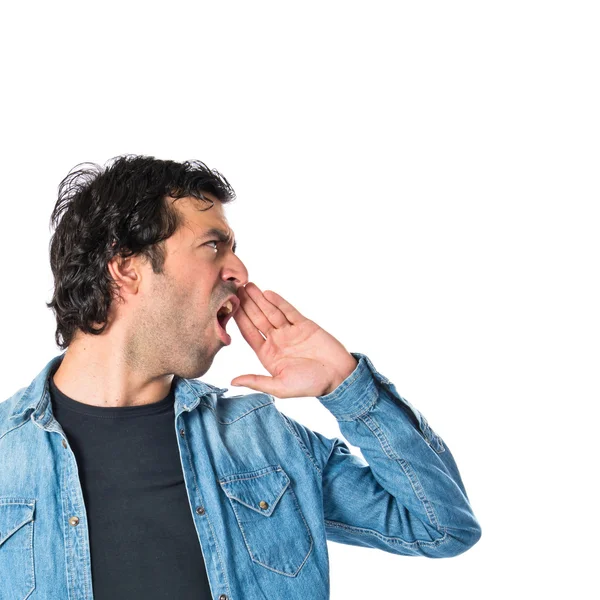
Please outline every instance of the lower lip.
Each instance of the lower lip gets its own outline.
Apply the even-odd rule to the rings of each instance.
[[[231,339],[230,335],[223,329],[218,320],[219,319],[216,319],[218,332],[221,339],[224,343],[226,345],[230,345],[232,340]]]

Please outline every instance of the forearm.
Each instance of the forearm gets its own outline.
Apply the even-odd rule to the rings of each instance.
[[[350,443],[360,448],[377,482],[397,503],[397,514],[390,516],[386,523],[386,536],[397,537],[407,543],[431,543],[431,549],[418,553],[434,556],[450,556],[464,551],[479,539],[481,531],[470,505],[465,488],[453,456],[444,441],[432,431],[424,417],[404,399],[400,397],[392,383],[376,371],[366,356],[353,352],[359,363],[355,371],[330,394],[317,398],[336,416],[342,433]],[[387,504],[380,502],[382,508]]]

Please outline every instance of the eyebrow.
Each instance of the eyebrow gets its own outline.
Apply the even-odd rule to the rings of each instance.
[[[211,228],[206,231],[200,236],[196,239],[201,240],[207,239],[209,237],[217,237],[220,242],[226,243],[230,243],[232,239],[226,232],[220,229],[216,228]],[[232,250],[235,255],[237,247],[237,242],[234,242]]]

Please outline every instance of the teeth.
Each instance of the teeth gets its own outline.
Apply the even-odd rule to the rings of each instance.
[[[218,312],[218,314],[222,315],[226,315],[232,312],[233,310],[233,305],[231,301],[232,300],[228,300],[221,308]]]

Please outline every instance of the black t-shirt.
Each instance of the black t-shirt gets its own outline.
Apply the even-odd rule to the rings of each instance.
[[[174,422],[174,396],[173,388],[163,400],[149,405],[121,407],[100,407],[88,405],[65,396],[56,386],[51,375],[49,385],[54,416],[63,428],[76,458],[88,519],[94,599],[99,600],[166,600],[210,600],[211,596],[204,561],[185,486]]]

